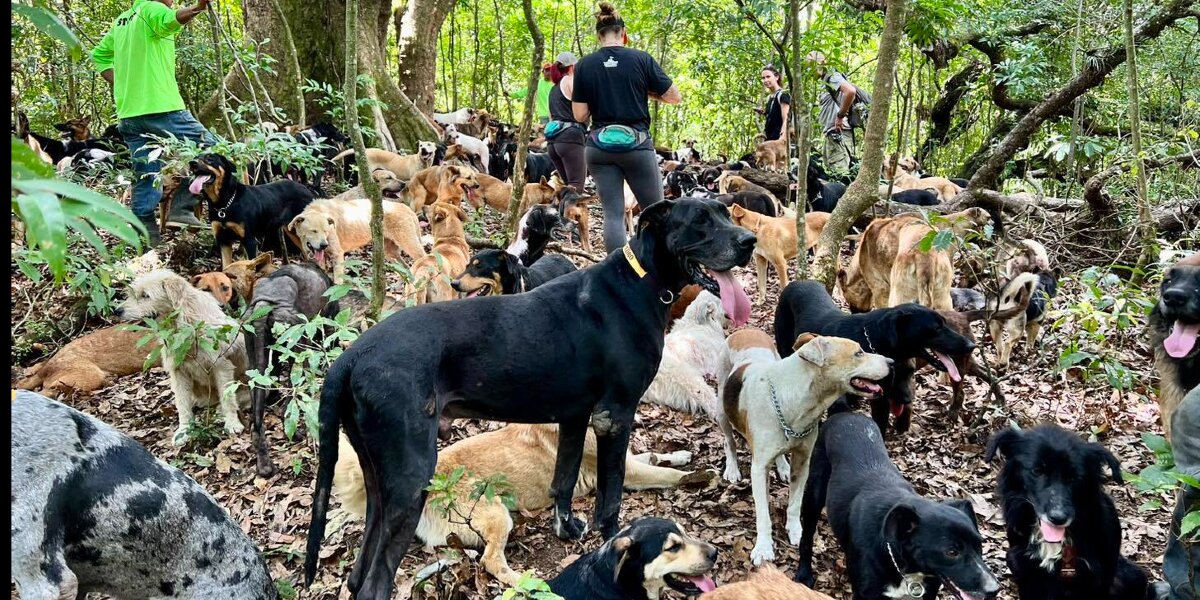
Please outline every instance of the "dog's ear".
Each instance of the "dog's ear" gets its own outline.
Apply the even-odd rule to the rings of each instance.
[[[1087,445],[1086,454],[1090,469],[1094,468],[1097,473],[1103,478],[1103,467],[1107,466],[1111,473],[1112,482],[1123,485],[1124,481],[1120,463],[1114,455],[1107,449],[1099,444],[1091,443]]]
[[[1022,431],[1016,428],[1010,427],[995,433],[989,441],[985,453],[985,462],[992,462],[997,454],[1002,454],[1007,460],[1013,456],[1016,446],[1021,443],[1024,435]]]
[[[957,510],[965,514],[971,521],[976,531],[978,531],[978,523],[976,514],[970,501],[966,499],[952,499],[944,502],[945,505],[949,507]]]
[[[190,283],[193,287],[197,287],[200,283],[202,279],[202,275],[195,275],[189,279]]]
[[[467,219],[467,215],[460,205],[456,204],[448,206],[453,210],[458,219],[464,223]]]
[[[802,334],[801,339],[807,335],[813,335],[800,346],[796,348],[798,356],[818,367],[824,367],[830,354],[829,342],[820,336],[816,336],[811,334]],[[801,343],[800,338],[797,338],[797,344]]]
[[[270,266],[274,258],[273,253],[274,252],[268,251],[259,254],[252,263],[256,272],[261,272]]]
[[[286,227],[287,230],[291,232],[295,232],[296,227],[300,224],[304,222],[305,216],[302,214],[293,218]]]
[[[628,536],[624,536],[614,539],[611,543],[612,551],[618,555],[618,560],[614,572],[614,582],[619,580],[621,571],[628,556],[629,550],[633,543],[633,539]]]
[[[664,200],[666,199],[654,203],[642,210],[639,218],[638,231],[639,233],[648,226],[654,225],[656,226],[661,225],[667,221],[675,204],[675,200]]]
[[[912,538],[920,524],[920,517],[915,508],[907,503],[902,502],[895,505],[885,516],[881,532],[884,541],[890,544],[895,543],[900,544]]]
[[[736,218],[740,218],[746,215],[746,209],[740,205],[736,204],[733,204],[729,206],[731,214]]]
[[[818,337],[818,335],[810,332],[806,332],[799,335],[796,339],[793,345],[793,351],[797,350],[811,341]]]
[[[235,164],[223,155],[217,155],[222,166],[225,170],[227,174],[231,176],[237,173],[237,169]]]

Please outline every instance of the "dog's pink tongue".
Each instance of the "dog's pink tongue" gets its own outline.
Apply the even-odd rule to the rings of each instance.
[[[1200,323],[1196,324],[1186,324],[1177,320],[1173,325],[1171,335],[1164,340],[1164,348],[1171,357],[1178,358],[1184,358],[1191,352],[1197,341],[1198,334],[1200,334]]]
[[[1065,538],[1065,534],[1066,528],[1057,526],[1054,525],[1045,520],[1040,520],[1040,530],[1045,541],[1052,543],[1061,543]]]
[[[688,579],[698,588],[703,592],[709,592],[715,590],[717,586],[712,578],[708,576],[702,576],[698,577],[689,577]]]
[[[719,272],[714,270],[710,270],[718,284],[723,308],[735,327],[740,327],[749,321],[751,303],[749,297],[730,271]]]
[[[188,189],[193,195],[197,195],[201,193],[203,187],[212,176],[204,175],[194,178]]]
[[[315,250],[313,253],[313,257],[315,262],[322,266],[325,266],[325,250]]]
[[[946,369],[952,381],[957,382],[961,381],[961,375],[955,362],[948,356],[938,351],[934,351],[934,355],[943,365]]]

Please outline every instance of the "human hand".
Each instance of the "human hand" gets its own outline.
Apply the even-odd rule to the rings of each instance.
[[[850,129],[846,118],[842,117],[837,117],[833,126],[833,130],[840,133],[846,129]]]
[[[753,108],[754,112],[755,112],[760,115],[764,115],[766,111],[763,107],[757,107],[757,106]]]
[[[196,7],[197,11],[205,11],[209,8],[210,0],[197,0]]]

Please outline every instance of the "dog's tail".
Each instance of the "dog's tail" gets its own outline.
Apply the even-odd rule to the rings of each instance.
[[[961,314],[966,317],[969,323],[982,320],[989,319],[1001,321],[1010,319],[1026,311],[1032,298],[1035,280],[1029,281],[1027,280],[1010,290],[1007,285],[1005,290],[1009,294],[1001,296],[1008,298],[1007,306],[1003,303],[998,308],[987,308],[969,311],[962,311]]]
[[[1038,284],[1038,275],[1031,273],[1022,273],[1005,284],[1002,288],[996,302],[997,310],[1002,311],[1023,304],[1027,307]]]
[[[336,155],[330,160],[335,163],[347,157],[355,155],[355,148],[349,148]]]
[[[326,518],[338,455],[340,418],[343,410],[342,401],[350,392],[349,386],[353,365],[352,361],[336,361],[327,373],[322,389],[319,410],[319,464],[312,504],[312,512],[305,558],[305,584],[310,587],[314,580],[321,546],[325,534]]]

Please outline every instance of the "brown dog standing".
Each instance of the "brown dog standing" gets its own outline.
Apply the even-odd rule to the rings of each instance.
[[[415,298],[417,305],[455,299],[457,295],[450,283],[456,275],[464,271],[472,251],[466,241],[463,224],[467,214],[457,205],[437,202],[426,209],[435,243],[430,253],[414,262],[412,266],[412,276],[415,283],[407,286],[406,297]]]

